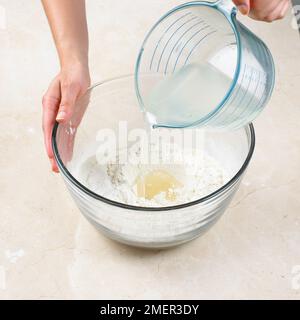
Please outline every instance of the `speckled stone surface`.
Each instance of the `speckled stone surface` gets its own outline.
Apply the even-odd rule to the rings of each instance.
[[[230,208],[216,226],[203,237],[184,246],[166,251],[145,251],[122,246],[103,237],[82,217],[66,190],[60,177],[51,173],[44,151],[41,124],[41,98],[51,79],[58,70],[57,57],[40,1],[11,1],[5,0],[0,2],[1,11],[7,20],[0,24],[1,49],[0,54],[0,156],[0,298],[59,299],[86,298],[101,299],[107,298],[124,299],[144,298],[169,299],[198,299],[300,298],[300,284],[297,280],[297,268],[300,264],[300,109],[300,58],[300,40],[298,32],[291,27],[292,16],[290,11],[285,20],[271,24],[259,23],[243,17],[242,21],[265,41],[273,52],[277,69],[277,81],[274,95],[267,109],[255,123],[257,134],[257,149],[244,181]],[[91,71],[94,82],[122,74],[132,73],[137,52],[145,33],[160,15],[180,2],[176,1],[142,0],[124,0],[112,5],[112,0],[88,0],[88,8],[91,48]]]

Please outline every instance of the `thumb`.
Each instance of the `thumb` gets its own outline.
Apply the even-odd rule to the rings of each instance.
[[[68,121],[71,117],[73,113],[75,103],[80,91],[79,87],[75,84],[65,85],[61,84],[61,101],[56,119],[57,122],[63,122]]]
[[[240,12],[244,15],[248,15],[250,11],[250,0],[233,0],[234,3],[237,7]]]

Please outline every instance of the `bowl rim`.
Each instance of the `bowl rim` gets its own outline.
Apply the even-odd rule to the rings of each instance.
[[[56,141],[56,137],[58,129],[60,124],[56,122],[53,129],[52,134],[52,145],[54,156],[60,170],[64,177],[79,189],[79,190],[93,198],[100,201],[112,206],[135,211],[140,211],[157,212],[175,210],[183,209],[207,202],[213,199],[236,183],[239,178],[243,175],[247,168],[252,158],[255,148],[256,143],[255,130],[253,124],[251,123],[242,128],[249,131],[250,135],[250,142],[249,151],[247,156],[243,164],[231,180],[230,180],[220,188],[208,195],[197,200],[179,205],[163,207],[146,207],[130,205],[118,202],[104,197],[90,190],[78,181],[69,171],[64,164],[59,154],[58,147]],[[102,82],[96,84],[90,87],[88,90],[89,91],[99,86],[105,85],[115,81],[127,79],[133,76],[131,75],[126,75],[119,77],[111,78]]]

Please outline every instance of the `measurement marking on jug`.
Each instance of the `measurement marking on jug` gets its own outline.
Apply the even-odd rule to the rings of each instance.
[[[242,105],[242,103],[245,98],[246,97],[249,90],[250,86],[252,82],[253,74],[254,73],[252,69],[251,70],[251,75],[250,75],[248,84],[241,97],[241,99],[239,103],[238,104],[238,105]],[[246,65],[246,69],[248,68]]]
[[[226,122],[229,116],[231,116],[235,113],[238,108],[239,105],[237,104],[235,105],[234,103],[236,99],[241,95],[239,95],[241,88],[242,90],[242,85],[244,81],[246,73],[246,67],[244,67],[241,81],[240,81],[237,89],[234,96],[232,96],[230,103],[233,107],[230,113],[229,114],[228,112],[223,121]]]
[[[258,92],[258,88],[260,87],[260,81],[261,73],[258,71],[257,70],[258,74],[258,81],[257,81],[255,90],[249,102],[244,110],[242,108],[242,110],[239,115],[236,115],[236,118],[232,121],[234,121],[239,118],[243,116],[244,113],[248,113],[247,117],[249,114],[249,110],[251,114],[251,109],[252,111],[255,109],[249,108],[249,107],[254,100],[255,97],[257,92]],[[252,71],[255,72],[255,71],[256,70]]]
[[[181,20],[187,16],[191,15],[191,12],[190,12],[180,17],[171,24],[165,31],[159,40],[156,46],[153,54],[152,57],[150,65],[150,70],[152,70],[152,67],[155,55],[156,55],[156,52],[161,42],[167,33],[177,22]]]
[[[175,49],[180,42],[186,34],[190,31],[195,27],[199,25],[204,22],[198,22],[198,23],[194,25],[187,30],[185,32],[178,40],[174,46],[173,47],[169,55],[166,65],[164,73],[165,73],[166,75],[167,71],[169,64],[170,60]],[[205,27],[201,29],[201,31],[208,28],[208,26],[205,26]]]
[[[181,50],[177,58],[174,66],[173,73],[175,72],[178,62],[184,50],[187,46],[193,39],[194,38],[205,29],[209,28],[208,24],[205,28],[199,30],[194,34],[189,38],[191,39],[189,39]]]
[[[196,17],[193,18],[187,21],[175,30],[175,31],[171,36],[164,47],[159,60],[157,68],[157,72],[159,72],[160,67],[163,56],[169,44],[173,38],[178,32],[179,31],[187,24],[196,19],[199,19]]]
[[[266,103],[267,102],[262,100],[267,99],[267,97],[264,92],[265,92],[263,89],[262,94],[261,98],[260,98],[258,103],[255,108],[256,111],[261,105],[262,105]]]
[[[193,47],[186,60],[184,64],[185,67],[189,59],[200,43],[202,42],[208,37],[213,34],[217,32],[216,30],[215,30],[211,32],[206,35]]]

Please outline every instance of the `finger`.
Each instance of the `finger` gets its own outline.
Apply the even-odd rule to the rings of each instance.
[[[52,167],[52,171],[56,173],[59,173],[59,169],[57,164],[55,160],[56,159],[50,159],[51,167]]]
[[[89,105],[91,92],[86,90],[84,90],[82,95],[76,102],[74,113],[72,117],[72,123],[70,123],[70,126],[72,126],[72,133],[68,135],[68,140],[69,138],[68,145],[68,152],[66,156],[67,160],[71,162],[73,155],[74,143],[77,131],[77,129],[79,126],[84,116],[86,110],[88,106]]]
[[[66,161],[69,162],[71,161],[73,157],[73,153],[74,145],[77,129],[75,128],[74,128],[72,133],[69,136],[68,134],[67,141],[66,157]]]
[[[43,98],[43,122],[44,140],[47,154],[50,159],[54,159],[52,147],[52,132],[55,122],[57,112],[60,101],[60,86],[59,79],[57,78],[50,84],[49,88]]]
[[[62,123],[69,121],[66,125],[69,130],[69,134],[64,137],[62,152],[61,156],[64,163],[71,161],[73,153],[74,140],[75,134],[77,127],[75,127],[73,123],[76,117],[76,112],[75,108],[77,108],[77,99],[80,95],[80,86],[75,85],[62,86],[62,97],[61,102],[56,120]]]
[[[89,91],[85,91],[83,95],[76,101],[76,103],[73,116],[72,119],[72,126],[76,128],[79,126],[83,118],[87,108],[90,102],[90,98],[91,92]]]
[[[272,22],[276,20],[282,19],[284,17],[285,13],[288,8],[288,3],[285,1],[283,1],[278,5],[265,17],[264,21],[268,22]]]
[[[285,4],[282,9],[280,13],[280,17],[278,18],[283,19],[286,15],[290,5],[289,1],[285,1]]]
[[[79,97],[76,101],[72,114],[72,118],[66,126],[68,127],[68,133],[65,137],[64,145],[64,149],[63,155],[60,155],[63,157],[63,161],[66,163],[71,161],[73,157],[73,152],[75,139],[77,131],[78,128],[83,118],[85,112],[88,106],[90,99],[90,93],[85,94],[85,91],[83,91],[83,96]]]
[[[61,87],[61,101],[56,119],[59,122],[65,122],[69,120],[70,120],[71,116],[72,116],[76,100],[80,93],[80,86],[76,84],[62,84]]]
[[[240,12],[244,15],[248,15],[250,11],[250,0],[233,0],[234,3],[237,7]]]
[[[53,151],[51,145],[51,141],[52,131],[55,123],[55,119],[57,112],[59,104],[59,99],[55,99],[46,97],[43,100],[43,126],[45,142],[46,151],[49,158],[53,158]]]

